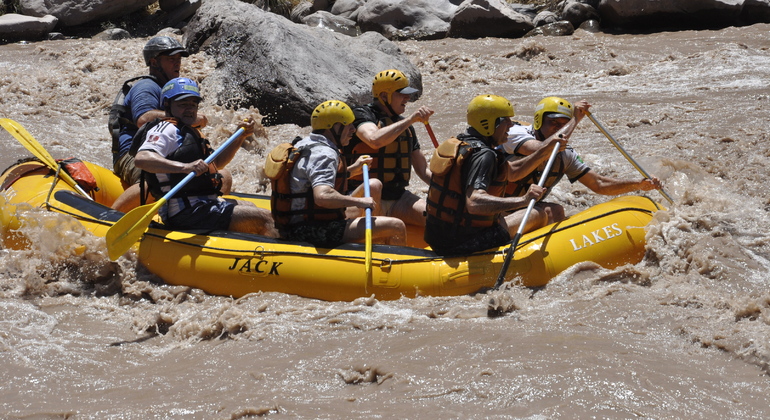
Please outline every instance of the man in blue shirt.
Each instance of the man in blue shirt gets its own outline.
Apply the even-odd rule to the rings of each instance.
[[[158,36],[149,40],[143,49],[144,60],[149,69],[149,74],[127,80],[118,94],[111,108],[108,124],[112,136],[113,170],[121,179],[126,192],[120,196],[112,206],[116,209],[125,212],[141,204],[139,180],[141,172],[135,167],[134,158],[128,152],[135,134],[144,124],[165,116],[161,103],[161,87],[170,80],[179,77],[182,57],[190,56],[188,52],[177,40],[167,36]],[[198,128],[204,128],[208,120],[204,115],[199,114],[194,126]],[[224,184],[229,191],[228,176]]]

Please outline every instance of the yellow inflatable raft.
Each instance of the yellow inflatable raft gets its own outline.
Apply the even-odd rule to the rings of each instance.
[[[394,299],[422,295],[445,296],[469,294],[493,286],[501,268],[506,248],[502,247],[462,257],[442,258],[426,247],[419,232],[410,232],[413,241],[406,247],[374,245],[371,277],[366,275],[364,244],[345,244],[333,249],[319,249],[309,244],[272,239],[261,236],[220,231],[170,231],[154,223],[134,249],[141,263],[167,283],[196,287],[212,294],[239,297],[251,292],[273,291],[326,300],[348,300],[373,295],[379,299]],[[526,286],[541,286],[568,267],[583,261],[592,261],[609,268],[641,261],[645,251],[645,226],[660,206],[649,198],[637,196],[623,196],[593,207],[563,221],[524,235],[521,239],[506,277]],[[28,246],[18,231],[24,219],[24,209],[33,206],[71,215],[96,235],[104,236],[108,228],[124,214],[108,207],[122,191],[120,183],[110,170],[87,163],[99,186],[93,201],[77,193],[64,182],[59,182],[53,171],[38,162],[21,162],[6,170],[0,178],[5,197],[2,206],[3,244],[11,249]],[[269,208],[269,196],[238,194],[238,199],[251,201],[262,207]]]

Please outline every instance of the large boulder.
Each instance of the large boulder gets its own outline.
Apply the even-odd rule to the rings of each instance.
[[[110,19],[134,12],[156,2],[155,0],[33,0],[20,0],[19,4],[22,14],[30,16],[41,17],[48,15],[53,15],[59,19],[59,24],[65,26],[74,26],[89,22]]]
[[[13,40],[37,40],[41,39],[51,32],[55,27],[58,20],[55,16],[49,15],[41,17],[24,16],[19,14],[10,13],[0,16],[0,39]]]
[[[216,61],[216,68],[202,83],[206,97],[224,106],[241,107],[255,106],[264,117],[263,124],[270,125],[289,123],[305,126],[309,125],[310,113],[319,103],[331,99],[343,100],[351,105],[363,104],[372,101],[371,85],[374,75],[381,70],[396,68],[407,74],[413,87],[422,89],[421,75],[417,69],[394,43],[375,32],[367,32],[358,37],[349,37],[325,29],[293,24],[287,19],[262,10],[255,6],[235,0],[206,0],[187,26],[183,42],[192,51],[203,50]]]
[[[193,15],[201,5],[203,0],[184,0],[174,8],[168,12],[165,23],[169,26],[174,27],[178,26]]]
[[[334,3],[334,0],[309,0],[312,1],[312,7],[314,11],[328,11],[328,9],[331,3]]]
[[[561,18],[571,23],[573,27],[579,27],[584,22],[590,20],[600,20],[600,16],[597,10],[592,6],[581,1],[575,0],[568,0],[565,5],[562,11]]]
[[[302,23],[302,19],[318,11],[319,10],[314,9],[314,5],[310,1],[304,0],[296,4],[291,10],[289,18],[295,23]]]
[[[744,0],[673,0],[661,1],[639,0],[601,0],[598,9],[601,16],[603,25],[622,27],[654,27],[669,26],[682,27],[706,25],[728,26],[733,23],[740,15]]]
[[[743,6],[742,12],[740,17],[742,21],[749,23],[766,23],[770,22],[770,0],[745,0]]]
[[[158,3],[159,3],[159,7],[162,11],[169,12],[173,10],[184,3],[187,0],[159,0]]]
[[[514,38],[521,37],[534,28],[533,24],[530,18],[516,11],[503,0],[465,0],[458,8],[451,17],[449,35],[451,37],[471,39],[485,37]]]
[[[362,31],[376,31],[391,39],[436,39],[445,38],[449,30],[449,23],[452,13],[459,7],[446,0],[368,0],[359,11],[357,17],[358,24]]]

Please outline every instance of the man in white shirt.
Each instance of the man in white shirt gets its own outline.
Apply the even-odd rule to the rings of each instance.
[[[172,229],[181,230],[203,229],[208,230],[229,230],[278,237],[269,211],[256,207],[253,203],[221,199],[222,178],[218,171],[231,161],[247,136],[253,133],[255,122],[250,118],[238,125],[246,132],[225,149],[208,165],[204,161],[213,151],[209,143],[192,124],[196,121],[199,104],[202,100],[197,83],[188,78],[174,78],[163,87],[162,98],[166,116],[149,129],[144,142],[138,149],[135,160],[136,166],[145,172],[150,191],[156,199],[161,198],[191,172],[195,172],[196,177],[188,183],[160,209],[160,215],[165,225]]]
[[[646,179],[626,179],[614,178],[601,175],[587,166],[569,144],[564,151],[559,152],[544,185],[546,192],[535,205],[528,221],[528,231],[566,219],[564,208],[559,204],[543,201],[553,187],[565,174],[571,183],[578,181],[596,193],[606,195],[617,195],[639,190],[648,191],[661,188],[661,183],[658,178]],[[528,126],[516,124],[508,130],[508,140],[500,147],[514,160],[521,159],[540,149],[541,143],[559,135],[567,141],[591,105],[583,99],[574,105],[564,99],[556,97],[547,97],[540,101],[535,110],[533,125]],[[506,195],[521,196],[525,194],[529,185],[538,184],[545,166],[545,162],[517,182],[509,183]],[[519,222],[524,215],[521,211]]]

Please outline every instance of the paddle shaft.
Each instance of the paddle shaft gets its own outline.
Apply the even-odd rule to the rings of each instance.
[[[109,256],[112,260],[116,260],[119,256],[123,254],[142,236],[160,207],[177,193],[196,176],[194,171],[189,174],[161,198],[152,205],[149,210],[145,210],[146,206],[137,207],[125,215],[108,230],[107,235],[107,243]],[[240,128],[218,148],[203,161],[209,165],[217,157],[243,134],[245,130]],[[125,229],[125,225],[130,225],[129,229]],[[130,223],[134,220],[138,220],[134,223]]]
[[[3,117],[0,121],[0,125],[16,138],[23,146],[52,170],[58,171],[59,165],[46,149],[22,126],[18,123],[12,120]],[[65,171],[59,171],[59,176],[69,185],[82,195],[90,200],[94,199]]]
[[[536,199],[532,198],[528,204],[527,208],[516,233],[508,249],[500,272],[494,287],[496,289],[500,287],[505,280],[505,276],[512,260],[514,252],[523,234],[526,223],[536,203]],[[560,148],[560,143],[556,143],[547,162],[537,186],[543,187]]]
[[[228,147],[243,134],[244,130],[243,128],[239,128],[236,132],[209,156],[203,161],[207,164],[210,164]],[[196,173],[192,170],[188,175],[161,198],[164,202],[176,195],[182,188],[194,178],[196,177]]]
[[[593,117],[592,113],[585,111],[586,115],[596,126],[624,156],[646,179],[651,179],[651,177],[627,152],[619,143],[603,126],[598,120]],[[658,190],[672,205],[675,204],[673,200],[662,187]]]
[[[368,206],[365,210],[365,225],[366,229],[365,238],[365,250],[366,254],[365,259],[365,269],[368,276],[371,272],[372,262],[372,210]],[[368,164],[363,164],[363,182],[365,195],[366,199],[370,197],[369,173]]]
[[[427,122],[424,122],[425,127],[430,137],[435,148],[439,147],[438,146],[438,143],[435,135],[429,122],[425,121]]]

